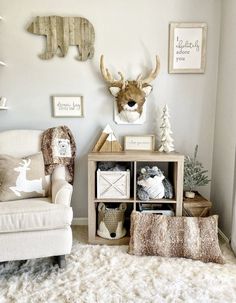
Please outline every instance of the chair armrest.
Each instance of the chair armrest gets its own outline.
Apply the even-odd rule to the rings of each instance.
[[[61,179],[53,179],[52,182],[52,202],[56,204],[62,204],[68,206],[70,206],[72,193],[73,191],[73,186],[66,181]]]

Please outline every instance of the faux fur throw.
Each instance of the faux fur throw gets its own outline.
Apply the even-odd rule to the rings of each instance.
[[[58,127],[50,128],[43,132],[42,139],[42,146],[41,146],[44,158],[45,166],[45,175],[51,174],[56,167],[60,165],[67,167],[69,173],[68,182],[73,183],[74,175],[74,162],[76,154],[76,146],[74,138],[70,129],[66,126],[60,126]]]
[[[223,264],[224,262],[218,241],[218,216],[202,217],[172,217],[161,215],[149,214],[133,211],[131,217],[131,237],[129,247],[129,253],[135,255],[154,255],[166,257],[180,257],[189,258],[206,262],[213,262]]]

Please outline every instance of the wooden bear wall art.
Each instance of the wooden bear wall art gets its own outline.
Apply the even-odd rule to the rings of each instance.
[[[126,80],[122,73],[118,72],[120,79],[115,79],[114,77],[104,65],[104,56],[102,55],[100,59],[100,70],[102,75],[104,79],[107,83],[109,88],[110,93],[115,97],[114,110],[114,119],[117,124],[144,124],[146,117],[146,98],[152,90],[152,86],[150,84],[157,76],[159,74],[160,66],[160,61],[158,56],[156,56],[156,63],[154,69],[150,71],[146,77],[144,77],[140,74],[136,80]]]
[[[59,57],[65,57],[68,51],[69,46],[77,46],[78,50],[78,56],[75,58],[80,61],[84,61],[93,57],[94,53],[94,46],[95,34],[93,26],[87,19],[80,17],[71,17],[49,16],[37,16],[27,29],[31,33],[46,36],[46,48],[44,52],[38,56],[43,60],[47,60],[53,58],[58,51],[58,47],[60,50]]]

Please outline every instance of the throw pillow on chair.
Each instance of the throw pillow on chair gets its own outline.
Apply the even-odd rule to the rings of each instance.
[[[42,152],[26,157],[22,158],[16,158],[11,156],[5,155],[0,155],[0,184],[1,182],[0,191],[0,202],[23,199],[37,197],[44,197],[48,195],[48,188],[44,172],[44,162]]]

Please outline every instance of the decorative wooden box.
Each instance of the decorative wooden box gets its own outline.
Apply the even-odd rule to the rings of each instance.
[[[129,170],[125,171],[101,171],[99,168],[97,171],[97,198],[100,199],[129,199],[130,197],[130,172]]]
[[[212,202],[209,201],[202,196],[197,192],[196,191],[195,197],[191,199],[192,198],[185,198],[184,196],[183,203],[183,213],[185,216],[198,217],[205,217],[209,216],[212,205]]]

